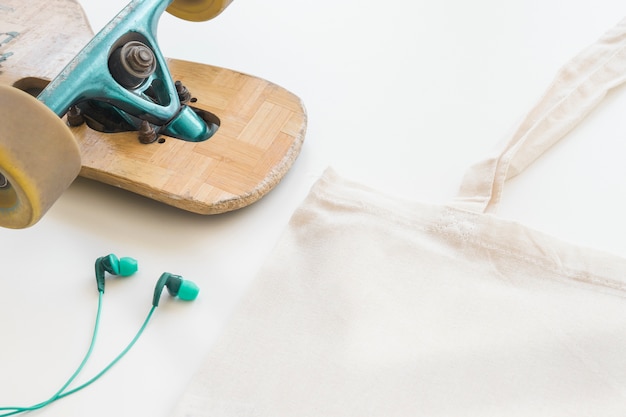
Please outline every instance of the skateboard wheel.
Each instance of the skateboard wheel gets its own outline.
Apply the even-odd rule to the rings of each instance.
[[[168,7],[167,11],[173,15],[184,20],[198,22],[210,20],[220,14],[233,0],[174,0],[172,4]]]
[[[16,88],[4,86],[0,86],[0,113],[2,120],[0,124],[0,226],[17,229],[31,226],[39,220],[77,176],[81,168],[80,150],[71,131],[59,117],[41,102],[32,96]]]

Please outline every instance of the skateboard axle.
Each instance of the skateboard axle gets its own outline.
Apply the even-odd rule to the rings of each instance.
[[[109,60],[109,68],[115,80],[127,88],[131,89],[135,89],[141,86],[156,70],[157,62],[153,51],[146,45],[138,41],[130,41],[114,51]]]
[[[10,184],[6,177],[0,173],[0,189],[4,189],[10,187]]]

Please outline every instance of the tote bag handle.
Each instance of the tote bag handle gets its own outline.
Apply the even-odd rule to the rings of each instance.
[[[607,92],[626,81],[626,18],[597,41],[571,60],[560,70],[544,95],[525,117],[511,136],[503,142],[486,158],[471,166],[464,176],[459,192],[453,204],[458,207],[475,212],[486,213],[495,211],[500,200],[505,181],[516,176],[576,126],[603,99]]]

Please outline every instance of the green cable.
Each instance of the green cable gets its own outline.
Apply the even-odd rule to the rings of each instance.
[[[0,414],[0,417],[7,417],[26,412],[37,410],[45,407],[61,399],[80,391],[89,386],[98,380],[125,356],[136,343],[147,327],[157,306],[152,306],[140,329],[132,340],[121,353],[110,362],[104,369],[91,379],[79,386],[66,392],[65,391],[83,369],[86,363],[90,357],[94,347],[98,331],[101,312],[102,292],[100,292],[98,307],[98,312],[96,318],[96,323],[91,343],[88,351],[80,365],[76,371],[56,394],[46,401],[40,403],[29,407],[0,407],[0,411],[6,411],[13,410],[7,413]]]
[[[58,391],[49,399],[45,401],[29,407],[0,407],[0,411],[11,411],[7,413],[0,414],[0,417],[6,417],[30,411],[38,410],[47,406],[59,399],[67,387],[71,384],[84,368],[93,351],[98,334],[102,308],[103,292],[99,290],[98,305],[93,334],[91,340],[88,350],[82,361],[74,373]]]
[[[59,395],[57,399],[64,398],[77,392],[87,387],[97,381],[126,355],[134,345],[143,333],[147,326],[157,306],[153,306],[150,310],[142,326],[133,339],[121,353],[102,370],[102,371],[92,378],[78,387],[66,392]]]

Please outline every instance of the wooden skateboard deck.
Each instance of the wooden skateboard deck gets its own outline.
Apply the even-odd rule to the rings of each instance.
[[[307,116],[300,99],[280,86],[259,78],[222,68],[170,59],[167,63],[174,80],[180,80],[192,94],[194,107],[215,115],[219,120],[219,129],[208,141],[194,143],[164,136],[149,144],[140,143],[137,132],[102,133],[85,125],[72,128],[80,149],[82,163],[81,176],[115,186],[185,210],[201,214],[216,214],[241,208],[258,200],[275,186],[289,169],[299,154],[306,130]],[[38,91],[57,75],[94,35],[80,5],[74,0],[0,0],[0,84],[14,86],[26,91]]]

